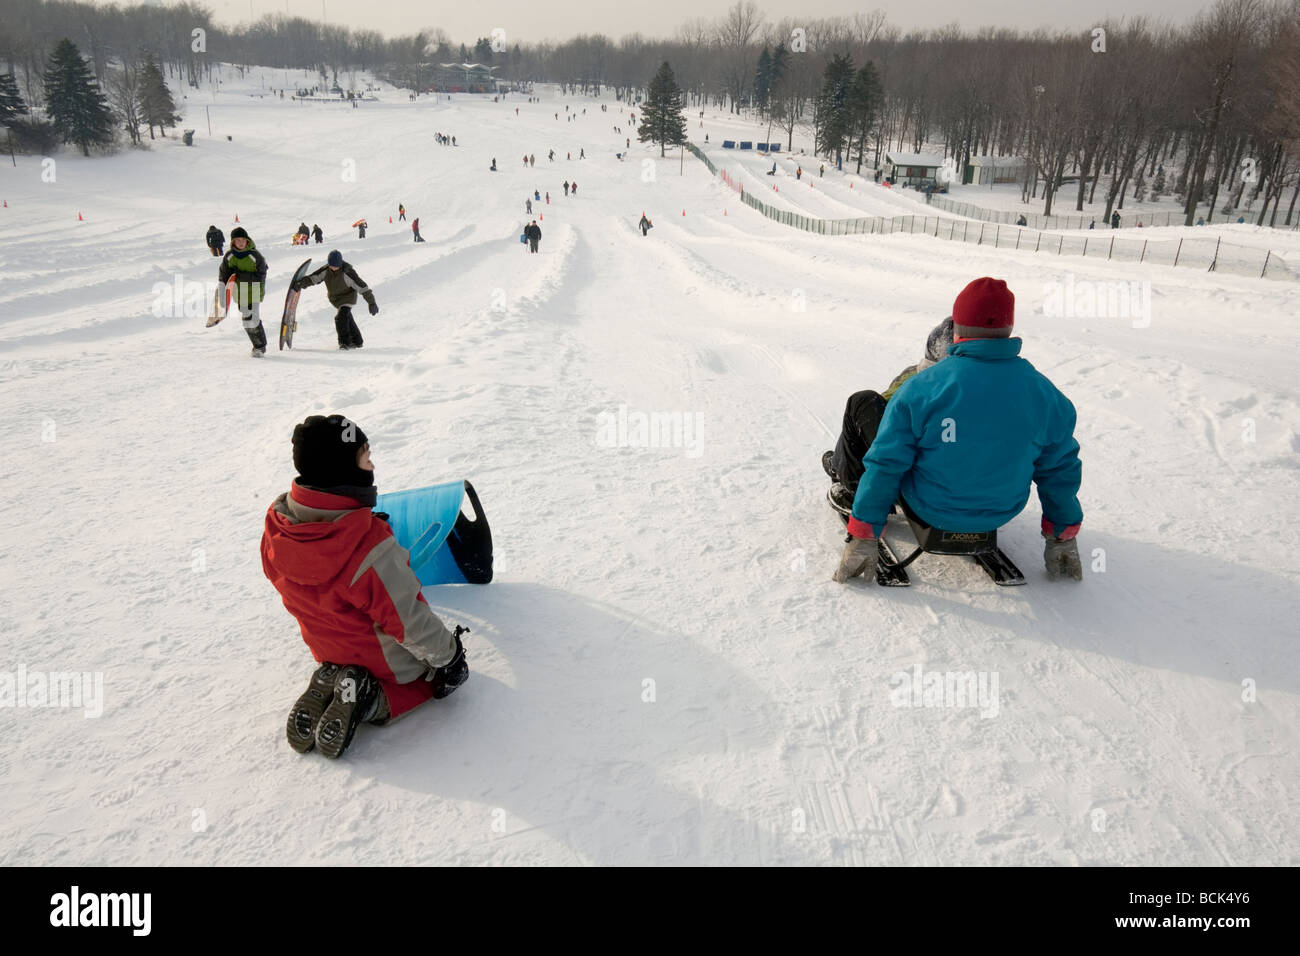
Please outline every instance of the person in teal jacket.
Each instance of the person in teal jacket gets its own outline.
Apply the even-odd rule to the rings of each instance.
[[[1011,336],[1014,320],[1014,297],[1002,279],[976,278],[959,293],[953,307],[954,341],[945,360],[917,373],[902,384],[887,405],[877,433],[865,455],[848,525],[850,536],[833,579],[842,583],[876,565],[879,539],[893,504],[902,497],[919,517],[932,526],[956,532],[993,531],[1021,513],[1028,500],[1031,482],[1037,484],[1043,512],[1042,528],[1048,577],[1083,578],[1076,537],[1083,515],[1077,496],[1081,479],[1079,446],[1073,435],[1077,415],[1071,402],[1025,359],[1019,357],[1022,340]]]

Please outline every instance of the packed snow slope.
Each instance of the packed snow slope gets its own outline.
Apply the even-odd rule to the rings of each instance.
[[[1300,670],[1297,666],[1300,358],[1300,289],[1289,283],[975,247],[916,236],[822,238],[777,225],[745,207],[698,162],[636,144],[623,162],[627,108],[541,89],[541,103],[464,96],[414,101],[396,90],[356,109],[258,95],[304,78],[274,70],[191,95],[185,125],[200,130],[193,149],[170,139],[108,158],[25,159],[0,173],[0,410],[11,438],[0,461],[3,674],[102,673],[102,712],[0,702],[0,864],[515,863],[584,864],[1294,864],[1300,861]],[[1002,276],[1015,292],[1023,353],[1076,404],[1083,465],[1083,583],[1046,581],[1036,498],[1001,534],[1029,584],[1001,590],[965,559],[921,557],[909,591],[830,582],[844,538],[819,464],[853,390],[882,387],[921,355],[926,335],[970,279]],[[381,492],[469,477],[483,499],[499,551],[492,585],[427,588],[428,601],[450,622],[468,624],[469,683],[384,729],[364,727],[341,762],[290,751],[282,726],[314,663],[259,564],[263,512],[292,480],[290,432],[309,413],[348,414],[369,434]],[[203,328],[217,266],[202,244],[210,223],[229,233],[236,214],[269,260],[266,358],[254,361],[237,318]],[[340,353],[322,288],[304,293],[295,349],[274,350],[279,307],[292,269],[337,247],[376,291],[381,314],[358,313],[365,349]],[[1053,285],[1148,282],[1149,321],[1052,307]],[[693,430],[642,448],[601,428],[620,414],[681,413]],[[900,681],[970,673],[988,692],[982,702],[913,697]],[[538,256],[518,242],[532,190],[543,237]],[[297,250],[288,239],[300,221],[323,226],[326,245]],[[196,303],[189,315],[163,315],[178,281]],[[821,215],[850,200],[805,187]],[[422,223],[423,245],[395,217],[399,201]]]

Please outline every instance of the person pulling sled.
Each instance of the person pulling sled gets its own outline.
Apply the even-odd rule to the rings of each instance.
[[[238,282],[231,303],[240,313],[243,327],[247,333],[252,344],[251,356],[260,357],[265,355],[267,343],[265,332],[260,317],[260,304],[265,294],[265,284],[268,268],[267,263],[244,228],[240,226],[231,230],[231,249],[222,259],[217,282],[223,287],[233,275]]]
[[[222,255],[225,239],[223,232],[214,225],[210,225],[205,237],[206,244],[213,257],[219,257]]]
[[[379,311],[373,292],[350,264],[345,262],[338,249],[328,253],[327,264],[304,276],[294,284],[294,289],[302,289],[320,283],[325,283],[328,300],[337,311],[334,319],[339,349],[346,350],[361,348],[364,341],[352,313],[352,308],[356,303],[359,294],[366,299],[370,315],[377,315]]]

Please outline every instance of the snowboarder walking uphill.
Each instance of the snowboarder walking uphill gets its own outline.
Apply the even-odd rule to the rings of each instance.
[[[223,232],[214,225],[210,225],[205,237],[206,244],[214,257],[218,257],[222,255],[225,239]]]
[[[339,250],[333,250],[328,255],[327,264],[302,277],[295,285],[295,289],[302,289],[323,282],[326,287],[328,301],[336,308],[335,325],[339,348],[343,350],[355,349],[363,347],[363,339],[352,315],[352,307],[356,304],[358,293],[366,299],[370,315],[376,315],[379,311],[374,294],[349,263],[345,262]]]
[[[268,264],[242,226],[231,230],[231,250],[222,258],[218,280],[223,287],[232,276],[236,276],[237,288],[231,303],[240,311],[243,326],[252,344],[252,357],[262,357],[265,353],[267,342],[260,316],[260,304],[265,292],[265,282]]]
[[[1043,515],[1044,558],[1049,578],[1083,579],[1076,537],[1083,515],[1077,498],[1081,477],[1073,405],[1050,381],[1019,355],[1022,339],[1012,337],[1015,299],[1004,281],[986,277],[971,281],[956,298],[953,309],[953,341],[944,359],[905,378],[890,398],[862,391],[849,398],[837,450],[823,461],[833,478],[845,485],[858,475],[848,522],[849,537],[833,579],[842,583],[878,563],[880,537],[893,504],[900,501],[929,526],[961,534],[993,531],[1020,513],[1027,503],[1031,481],[1037,484]]]
[[[416,242],[425,242],[419,231],[419,219],[417,216],[412,222],[412,228],[414,240]]]
[[[542,236],[540,228],[536,220],[534,220],[525,228],[524,233],[529,241],[530,253],[538,253],[538,245]]]
[[[323,241],[323,232],[318,224],[313,224],[312,234],[316,244],[321,244]]]
[[[409,562],[409,554],[396,541],[384,515],[372,512],[377,496],[368,440],[361,428],[340,415],[309,417],[293,430],[293,462],[298,474],[289,491],[275,499],[266,514],[261,545],[262,568],[297,622],[303,639],[319,665],[289,714],[285,731],[290,745],[300,754],[316,749],[329,759],[344,754],[361,722],[382,725],[430,699],[445,699],[470,676],[458,627],[450,631],[429,606]]]
[[[637,226],[641,229],[644,238],[651,227],[652,229],[652,224],[643,211],[642,216]]]

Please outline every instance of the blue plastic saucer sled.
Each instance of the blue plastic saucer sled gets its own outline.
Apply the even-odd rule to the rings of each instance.
[[[422,586],[452,583],[486,584],[492,580],[492,541],[490,529],[476,492],[469,481],[453,481],[433,486],[379,495],[373,511],[384,513],[398,543],[410,552],[410,564]],[[460,510],[466,497],[475,515],[471,518]]]

